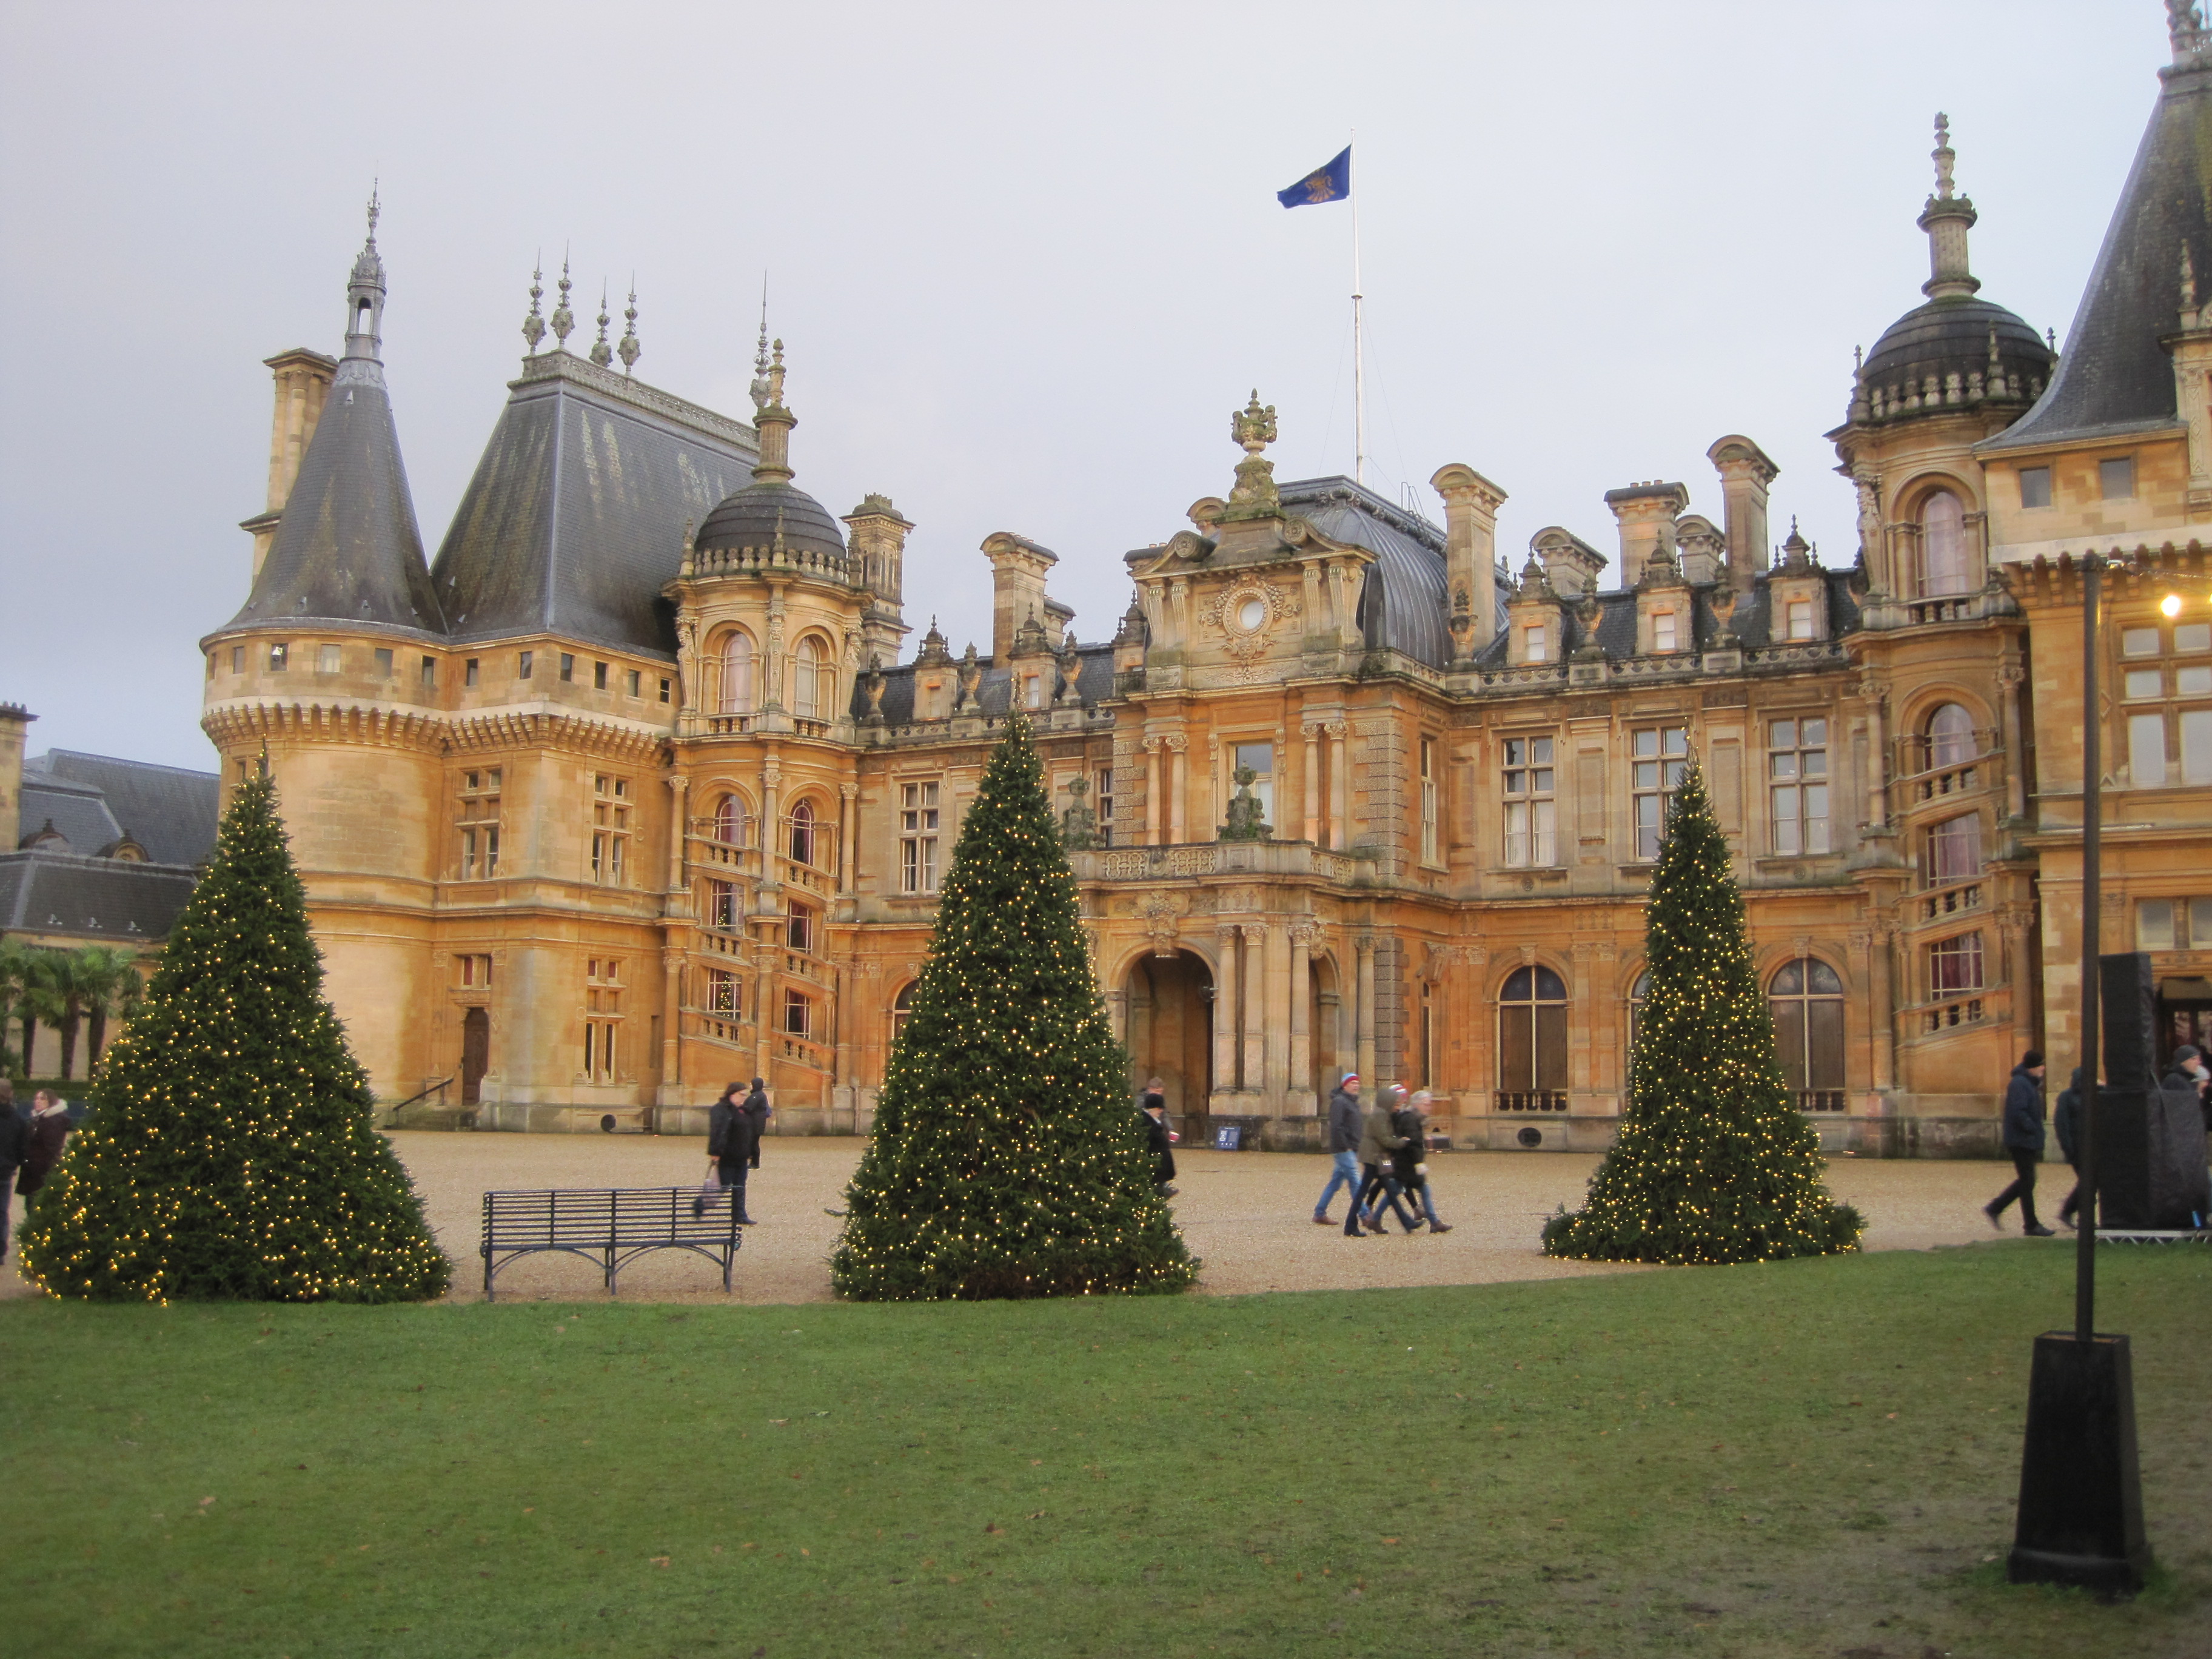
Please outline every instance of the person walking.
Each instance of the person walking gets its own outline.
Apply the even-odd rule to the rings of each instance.
[[[747,1124],[747,1133],[744,1147],[744,1162],[746,1169],[757,1170],[761,1167],[761,1146],[774,1115],[763,1079],[757,1076],[751,1079],[750,1089],[743,1103],[742,1111]],[[748,1216],[744,1224],[755,1224]]]
[[[1359,1157],[1364,1178],[1345,1224],[1347,1234],[1356,1236],[1363,1224],[1375,1235],[1384,1233],[1381,1211],[1386,1200],[1407,1234],[1418,1230],[1421,1223],[1404,1207],[1390,1155],[1404,1142],[1395,1128],[1395,1115],[1407,1097],[1402,1085],[1387,1086],[1364,1122]]]
[[[1155,1188],[1162,1197],[1171,1197],[1178,1191],[1173,1183],[1177,1172],[1172,1150],[1176,1137],[1167,1124],[1164,1080],[1157,1077],[1149,1079],[1139,1103],[1148,1152],[1153,1159]]]
[[[2012,1073],[2004,1101],[2002,1138],[2015,1169],[2015,1179],[1984,1211],[1993,1229],[2002,1231],[2002,1214],[2015,1200],[2019,1200],[2026,1236],[2041,1237],[2054,1237],[2053,1230],[2039,1224],[2033,1198],[2045,1138],[2042,1086],[2046,1066],[2042,1053],[2030,1048]]]
[[[2079,1231],[2075,1219],[2083,1198],[2081,1166],[2080,1160],[2083,1079],[2083,1069],[2078,1066],[2074,1068],[2069,1087],[2059,1095],[2052,1116],[2052,1124],[2063,1157],[2075,1174],[2075,1185],[2061,1206],[2058,1218],[2063,1225]]]
[[[32,1125],[16,1110],[11,1082],[0,1076],[0,1261],[4,1261],[12,1235],[12,1203],[20,1170],[31,1149]]]
[[[1452,1231],[1451,1224],[1442,1222],[1437,1213],[1428,1178],[1426,1132],[1433,1101],[1432,1092],[1425,1090],[1413,1093],[1404,1109],[1397,1114],[1393,1125],[1406,1143],[1393,1153],[1395,1175],[1400,1185],[1413,1198],[1417,1208],[1425,1215],[1431,1235]]]
[[[1316,1224],[1331,1224],[1327,1208],[1340,1186],[1355,1203],[1362,1183],[1358,1158],[1363,1127],[1359,1102],[1360,1079],[1357,1073],[1347,1073],[1329,1099],[1328,1118],[1328,1149],[1333,1159],[1333,1171],[1317,1203],[1313,1219]],[[1348,1227],[1346,1236],[1364,1237]]]
[[[734,1206],[738,1225],[755,1224],[747,1212],[745,1194],[749,1164],[757,1162],[757,1133],[739,1097],[743,1085],[732,1081],[710,1110],[708,1157],[725,1195]],[[702,1215],[708,1198],[703,1191],[693,1202],[694,1217]]]
[[[2207,1130],[2212,1130],[2212,1069],[2208,1069],[2203,1053],[2196,1045],[2185,1043],[2174,1049],[2172,1068],[2161,1081],[2160,1089],[2194,1091],[2205,1116]]]

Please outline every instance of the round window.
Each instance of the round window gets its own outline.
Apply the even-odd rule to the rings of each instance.
[[[1237,619],[1240,628],[1248,632],[1257,631],[1266,620],[1267,608],[1263,600],[1256,597],[1246,599],[1238,609]]]

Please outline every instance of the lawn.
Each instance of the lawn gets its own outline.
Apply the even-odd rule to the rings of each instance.
[[[1040,1304],[723,1308],[547,1304],[356,1308],[0,1304],[0,1384],[15,1411],[0,1468],[10,1583],[0,1644],[9,1654],[694,1656],[1466,1655],[2010,1656],[2051,1652],[2202,1659],[2212,1617],[2211,1251],[2105,1251],[2104,1325],[2134,1334],[2147,1516],[2162,1571],[2148,1594],[2125,1606],[2002,1584],[2032,1333],[2068,1317],[2071,1249],[1997,1242],[1965,1249],[1523,1285]]]

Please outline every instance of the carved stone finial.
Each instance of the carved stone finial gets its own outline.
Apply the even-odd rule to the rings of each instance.
[[[637,338],[635,325],[638,313],[633,278],[624,313],[625,331],[616,349],[623,363],[625,376],[630,374],[637,359],[641,354],[641,347]]]
[[[1950,199],[1955,193],[1953,170],[1956,154],[1950,145],[1948,120],[1946,113],[1939,112],[1935,118],[1936,149],[1932,153],[1936,175],[1936,194],[1939,199]]]
[[[1227,805],[1227,822],[1218,829],[1218,839],[1226,842],[1256,842],[1271,839],[1271,827],[1264,821],[1264,807],[1251,788],[1258,775],[1252,768],[1239,765],[1232,775],[1238,789]]]
[[[551,319],[551,327],[556,341],[556,349],[564,349],[566,339],[574,330],[574,321],[569,301],[571,285],[568,258],[565,254],[562,275],[556,283],[556,306]]]
[[[770,402],[773,406],[780,408],[783,405],[783,392],[786,372],[783,362],[783,342],[779,338],[773,343],[773,354],[769,373]]]
[[[612,353],[608,337],[611,319],[607,307],[606,289],[604,281],[601,305],[597,319],[597,337],[589,353],[590,361],[599,367],[606,367],[611,362]]]
[[[750,386],[750,393],[757,410],[765,409],[773,399],[771,384],[769,375],[769,362],[766,325],[767,299],[767,278],[764,272],[763,277],[760,325],[755,362],[755,373]]]
[[[542,286],[542,256],[533,270],[532,282],[529,290],[530,307],[521,328],[530,356],[535,355],[539,343],[546,331],[544,320],[540,314],[540,304],[544,292]]]
[[[372,195],[367,208],[368,241],[373,246],[380,213],[380,198],[377,180],[373,179]]]
[[[1237,482],[1221,516],[1225,520],[1266,518],[1280,511],[1280,499],[1273,477],[1273,465],[1261,453],[1279,436],[1274,408],[1259,404],[1255,387],[1246,409],[1232,413],[1231,437],[1247,453],[1236,468]]]
[[[1097,845],[1095,813],[1085,799],[1089,787],[1085,779],[1079,775],[1070,780],[1066,787],[1074,800],[1061,814],[1060,835],[1064,848],[1070,852],[1089,850]]]
[[[2176,67],[2197,68],[2208,67],[2208,55],[2212,55],[2212,35],[2208,35],[2200,7],[2194,0],[2166,0],[2173,63]]]

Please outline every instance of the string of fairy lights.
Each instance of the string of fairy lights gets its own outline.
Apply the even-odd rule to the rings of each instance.
[[[934,1300],[1177,1291],[1193,1283],[1198,1268],[1160,1195],[1126,1085],[1127,1053],[1113,1032],[1079,927],[1080,908],[1028,723],[1017,711],[989,760],[942,885],[930,950],[878,1097],[872,1138],[847,1191],[847,1221],[830,1263],[836,1291],[859,1300]]]
[[[1551,1255],[1699,1265],[1773,1260],[1856,1249],[1864,1223],[1856,1211],[1829,1197],[1817,1132],[1794,1107],[1777,1055],[1771,1009],[1759,986],[1741,893],[1729,869],[1729,851],[1699,769],[1693,762],[1674,799],[1651,881],[1647,927],[1648,988],[1632,1045],[1630,1094],[1616,1140],[1590,1181],[1583,1209],[1552,1217],[1542,1231],[1545,1251]]]
[[[273,781],[264,775],[240,786],[222,823],[213,859],[164,947],[139,1009],[106,1053],[86,1124],[72,1136],[52,1177],[33,1198],[21,1237],[22,1272],[44,1291],[60,1297],[164,1303],[178,1299],[397,1301],[434,1297],[446,1289],[451,1267],[426,1225],[418,1195],[386,1140],[373,1129],[371,1088],[322,989],[323,965],[308,929],[305,896],[277,811]]]

